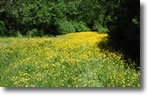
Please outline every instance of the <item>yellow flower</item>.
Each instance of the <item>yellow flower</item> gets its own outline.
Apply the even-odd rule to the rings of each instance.
[[[54,67],[57,65],[53,64],[51,65]]]

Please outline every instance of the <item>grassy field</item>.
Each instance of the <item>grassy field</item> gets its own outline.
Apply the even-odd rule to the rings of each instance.
[[[0,38],[0,86],[9,87],[140,87],[140,71],[134,69],[133,65],[128,65],[122,58],[122,54],[102,50],[98,47],[98,43],[102,41],[108,34],[99,34],[96,32],[80,32],[78,33],[72,33],[55,37],[31,38]]]

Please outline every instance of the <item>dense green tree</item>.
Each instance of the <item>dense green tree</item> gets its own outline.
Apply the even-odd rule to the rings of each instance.
[[[109,31],[109,38],[110,42],[113,46],[115,48],[123,51],[125,55],[129,58],[130,57],[136,61],[137,65],[140,65],[140,0],[115,0],[113,1],[115,2],[111,1],[108,3],[109,7],[107,11],[106,10],[107,20],[107,24]]]

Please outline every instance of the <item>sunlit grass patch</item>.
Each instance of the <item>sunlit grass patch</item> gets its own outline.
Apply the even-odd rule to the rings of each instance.
[[[1,42],[6,43],[8,39],[12,42],[6,45],[0,44],[0,82],[0,86],[11,87],[140,87],[140,71],[137,71],[126,63],[122,58],[122,55],[117,53],[106,51],[103,52],[98,46],[98,43],[102,41],[104,37],[109,36],[106,34],[100,34],[96,32],[82,32],[78,33],[72,33],[60,36],[54,38],[50,37],[48,38],[5,38],[5,40],[0,39]]]

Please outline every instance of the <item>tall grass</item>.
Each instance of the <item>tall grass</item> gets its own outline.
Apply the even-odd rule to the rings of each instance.
[[[140,87],[140,71],[135,70],[132,65],[130,67],[122,58],[122,54],[117,53],[113,52],[103,51],[97,46],[97,43],[101,41],[105,37],[107,37],[107,34],[99,34],[95,32],[82,32],[78,33],[72,33],[60,36],[53,38],[52,37],[46,38],[1,38],[0,41],[0,86],[9,87]]]

